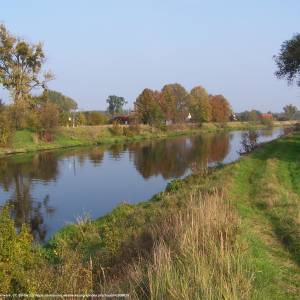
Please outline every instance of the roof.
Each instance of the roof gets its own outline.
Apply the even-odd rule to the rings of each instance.
[[[269,113],[262,113],[261,116],[263,118],[273,118],[273,114]]]

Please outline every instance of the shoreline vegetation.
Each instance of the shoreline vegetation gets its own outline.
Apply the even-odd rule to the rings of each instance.
[[[271,127],[260,123],[250,122],[228,122],[224,123],[202,123],[202,125],[196,124],[177,124],[166,126],[159,128],[147,125],[107,125],[91,126],[65,127],[60,127],[57,129],[52,142],[46,142],[39,139],[34,131],[26,130],[20,130],[15,132],[12,138],[11,146],[5,147],[0,147],[0,158],[8,155],[46,150],[84,146],[92,146],[139,141],[139,140],[156,139],[172,137],[183,135],[191,135],[201,133],[215,132],[223,130],[242,130],[268,128]],[[274,121],[272,127],[290,126],[296,123],[296,121]]]
[[[28,242],[30,234],[24,229],[18,234],[13,228],[13,223],[5,212],[0,215],[0,222],[4,231],[0,236],[0,245],[6,245],[6,260],[2,268],[7,280],[6,289],[0,279],[0,289],[5,292],[60,293],[129,293],[132,299],[297,299],[300,292],[300,245],[299,241],[300,229],[299,221],[300,201],[300,165],[299,161],[300,133],[296,132],[268,143],[262,144],[252,153],[231,164],[208,169],[204,166],[194,166],[193,174],[182,180],[178,179],[171,181],[164,192],[155,195],[151,200],[134,205],[124,203],[115,208],[110,214],[93,221],[87,216],[63,228],[45,245],[34,245]],[[43,278],[37,275],[43,273]]]

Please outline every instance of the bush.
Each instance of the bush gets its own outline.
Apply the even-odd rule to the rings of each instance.
[[[168,183],[168,184],[166,188],[166,191],[169,192],[173,192],[179,190],[181,187],[182,189],[183,184],[183,180],[179,179],[175,179]]]
[[[258,145],[257,141],[258,137],[258,133],[254,130],[250,130],[247,132],[243,133],[241,143],[242,149],[240,152],[240,154],[246,154],[252,152]]]
[[[84,125],[91,125],[91,126],[107,124],[108,123],[108,119],[107,115],[104,114],[100,112],[94,111],[90,111],[88,112],[84,112],[85,120],[86,124]]]
[[[36,273],[39,264],[40,256],[38,252],[32,247],[32,237],[29,233],[26,227],[23,226],[21,230],[17,234],[14,223],[11,219],[7,208],[0,209],[0,293],[26,293],[37,292],[38,283]]]
[[[53,140],[53,135],[58,125],[59,121],[59,112],[57,106],[51,102],[48,101],[39,108],[32,111],[33,126],[33,127],[37,132],[39,136],[39,139],[49,142]]]
[[[141,128],[139,124],[130,124],[130,125],[124,128],[123,130],[123,134],[128,137],[132,137],[132,136],[140,134],[141,130]]]
[[[111,125],[113,126],[109,128],[110,132],[114,135],[119,135],[117,136],[123,135],[123,127],[117,122],[115,122]]]
[[[294,130],[298,132],[299,130],[300,132],[300,124],[298,121],[294,126]]]
[[[159,123],[158,125],[157,123],[155,127],[161,131],[164,132],[166,132],[168,129],[167,125],[164,123]]]
[[[7,109],[3,107],[0,107],[0,146],[6,146],[9,144],[13,134],[13,127],[11,123]]]

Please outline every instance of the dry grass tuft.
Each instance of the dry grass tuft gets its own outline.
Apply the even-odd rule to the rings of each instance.
[[[152,232],[155,242],[151,254],[147,257],[141,258],[133,264],[126,266],[126,278],[122,283],[118,282],[118,287],[114,286],[114,290],[127,286],[131,297],[137,299],[245,299],[249,297],[251,286],[251,279],[247,274],[247,270],[242,260],[242,252],[237,240],[239,220],[229,205],[225,203],[222,195],[216,194],[203,196],[198,194],[192,194],[188,206],[182,211],[178,212],[164,221],[159,227],[153,227]]]

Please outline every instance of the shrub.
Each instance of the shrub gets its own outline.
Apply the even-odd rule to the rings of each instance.
[[[11,219],[7,208],[2,208],[0,211],[0,293],[24,293],[37,292],[38,283],[37,276],[37,271],[41,256],[37,250],[32,245],[32,237],[25,226],[21,228],[20,232],[16,232],[13,221]]]
[[[157,123],[155,127],[159,129],[160,131],[165,132],[169,129],[168,128],[166,124],[164,123],[159,123],[158,125]]]
[[[139,124],[130,124],[130,125],[126,127],[123,129],[123,133],[125,136],[132,137],[132,136],[140,134],[141,130],[141,128]]]
[[[183,180],[179,179],[174,179],[170,182],[169,182],[166,188],[166,191],[169,192],[173,192],[179,190],[183,185]]]
[[[257,149],[258,142],[257,144],[258,135],[257,131],[253,130],[249,130],[248,132],[244,132],[242,136],[242,139],[241,144],[242,148],[240,152],[240,154],[246,154],[252,152],[256,147]]]
[[[30,118],[28,122],[31,128],[36,131],[40,140],[45,140],[43,141],[49,142],[53,140],[53,135],[59,123],[59,112],[57,107],[54,103],[47,101],[46,102],[32,110],[31,111]]]
[[[11,121],[9,117],[9,114],[6,108],[2,107],[0,107],[0,146],[4,146],[8,145],[12,137],[13,133],[13,125],[12,127]]]
[[[119,135],[117,136],[123,135],[123,127],[117,122],[115,122],[111,125],[113,126],[109,128],[111,133],[114,135]]]
[[[298,132],[299,130],[300,132],[300,124],[298,121],[294,126],[294,130]]]

